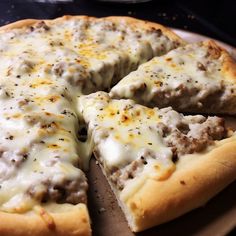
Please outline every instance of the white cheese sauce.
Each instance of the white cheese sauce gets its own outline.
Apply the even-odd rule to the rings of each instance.
[[[151,159],[145,169],[145,173],[153,174],[154,172],[160,179],[164,173],[174,171],[174,164],[172,161],[172,150],[164,144],[160,130],[157,125],[162,120],[158,109],[152,109],[136,104],[131,100],[111,100],[106,92],[97,92],[97,93],[80,97],[80,102],[79,106],[84,118],[87,123],[90,134],[93,137],[95,149],[98,150],[98,158],[101,158],[101,162],[104,163],[105,170],[119,169],[123,168],[132,162],[141,158]],[[150,171],[150,168],[156,168],[157,172]]]
[[[80,187],[77,191],[68,189],[68,202],[71,202],[74,196],[78,199],[85,199],[87,186],[84,174],[79,168],[87,167],[92,148],[77,140],[77,134],[79,126],[77,104],[78,97],[82,94],[87,94],[95,91],[108,89],[130,71],[136,69],[139,64],[144,62],[156,55],[162,54],[179,45],[160,32],[151,31],[147,32],[143,29],[135,29],[123,22],[115,24],[105,20],[95,20],[81,19],[77,20],[72,18],[68,20],[49,23],[40,22],[32,26],[24,27],[0,33],[0,72],[1,76],[0,87],[0,211],[21,212],[31,209],[37,201],[43,201],[57,196],[49,192],[58,191],[55,186],[67,187],[68,183],[75,181]],[[114,157],[109,164],[124,164],[125,160]],[[118,144],[112,143],[115,150],[119,149]],[[136,154],[132,154],[129,158],[134,159]],[[127,135],[119,138],[127,140]],[[128,127],[123,127],[125,133]],[[62,201],[67,201],[67,199],[58,199]],[[151,138],[146,136],[147,141]]]
[[[115,98],[128,98],[133,99],[137,102],[154,106],[161,107],[171,106],[179,110],[183,111],[188,108],[194,111],[222,112],[232,110],[232,104],[235,98],[236,90],[236,86],[225,78],[223,73],[221,71],[224,60],[224,56],[217,56],[213,57],[209,51],[212,50],[209,45],[203,45],[201,42],[184,46],[171,51],[165,55],[160,57],[156,57],[140,66],[137,70],[131,73],[124,78],[111,90],[110,95]]]

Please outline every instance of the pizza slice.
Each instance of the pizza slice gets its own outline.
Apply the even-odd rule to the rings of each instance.
[[[75,136],[79,126],[77,114],[72,102],[74,98],[72,87],[68,82],[60,80],[47,76],[41,76],[44,72],[43,68],[33,64],[34,58],[26,63],[20,63],[20,58],[18,63],[11,64],[8,76],[2,76],[0,83],[0,206],[0,235],[90,235],[90,221],[87,210],[87,180],[83,171],[86,161],[81,154],[80,144]]]
[[[124,213],[132,231],[137,232],[173,219],[193,209],[201,206],[225,187],[236,179],[236,135],[231,131],[226,129],[222,118],[216,117],[205,117],[201,115],[185,116],[169,107],[161,109],[155,108],[151,109],[137,104],[131,100],[119,100],[111,99],[106,92],[98,92],[85,96],[81,96],[79,100],[79,108],[81,115],[88,127],[88,142],[92,142],[93,152],[112,188]]]
[[[179,111],[197,113],[226,114],[236,114],[236,64],[228,53],[217,45],[212,41],[206,41],[187,45],[174,50],[161,57],[156,57],[141,66],[135,71],[131,73],[119,82],[110,92],[111,97],[116,98],[130,98],[141,104],[153,107],[157,106],[160,108],[170,106]]]

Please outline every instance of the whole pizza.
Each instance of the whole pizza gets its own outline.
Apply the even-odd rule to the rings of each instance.
[[[0,28],[0,159],[0,235],[22,236],[33,235],[91,235],[91,224],[87,207],[87,194],[88,184],[85,172],[88,168],[91,155],[95,156],[114,193],[132,231],[138,232],[173,219],[191,210],[201,206],[236,179],[236,133],[226,126],[222,115],[236,115],[236,65],[229,53],[212,41],[189,44],[162,25],[126,17],[114,17],[98,18],[83,16],[65,16],[54,20],[23,20]]]

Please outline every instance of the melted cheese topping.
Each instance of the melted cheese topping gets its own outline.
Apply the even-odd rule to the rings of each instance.
[[[91,136],[93,137],[95,149],[98,150],[98,159],[101,155],[101,161],[104,162],[105,168],[109,170],[116,168],[120,169],[126,166],[133,161],[143,158],[148,159],[148,165],[145,166],[144,175],[155,175],[155,179],[163,179],[173,172],[174,168],[174,164],[171,159],[172,155],[171,149],[164,144],[162,136],[159,132],[157,125],[162,119],[158,109],[152,109],[136,104],[131,100],[111,100],[107,94],[103,92],[99,92],[86,96],[81,96],[79,106],[85,120],[88,124],[88,128]],[[155,171],[151,171],[154,167]]]
[[[77,98],[82,94],[90,93],[94,91],[107,89],[130,71],[149,59],[154,55],[162,54],[178,45],[174,42],[168,39],[163,33],[132,28],[124,22],[117,24],[103,20],[94,20],[83,19],[77,20],[73,19],[45,23],[41,21],[35,25],[0,33],[0,72],[1,76],[0,89],[0,180],[0,211],[21,212],[31,209],[37,200],[42,201],[42,194],[47,193],[50,184],[56,186],[67,181],[77,181],[86,182],[83,172],[78,168],[83,168],[87,165],[90,152],[87,146],[77,140],[78,123],[77,112]],[[86,195],[86,184],[81,184],[84,188],[79,189],[77,195]],[[129,137],[124,135],[116,139],[128,142]],[[118,157],[113,157],[111,164],[119,163]],[[114,150],[118,149],[113,142]],[[151,142],[148,136],[146,142]]]
[[[132,72],[124,78],[111,90],[110,95],[116,98],[130,98],[142,104],[146,104],[160,107],[171,106],[177,109],[182,110],[189,108],[193,111],[206,105],[205,109],[209,112],[210,106],[213,106],[216,102],[218,105],[218,110],[214,112],[224,112],[227,100],[230,100],[235,99],[236,90],[236,86],[232,83],[223,75],[221,71],[224,60],[224,56],[220,55],[212,55],[210,46],[199,43],[195,43],[173,50],[161,57],[156,57],[140,66],[136,71]],[[232,112],[232,106],[227,104],[228,110]],[[214,96],[215,101],[211,100],[210,96]],[[206,103],[207,98],[212,103]],[[215,99],[219,99],[218,103]]]

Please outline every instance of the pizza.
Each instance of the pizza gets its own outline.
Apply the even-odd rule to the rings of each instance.
[[[87,194],[88,184],[85,172],[88,168],[91,155],[95,155],[116,196],[125,214],[131,229],[136,232],[172,219],[203,204],[235,179],[236,168],[235,135],[233,131],[226,128],[223,119],[218,117],[203,117],[201,108],[196,110],[194,104],[184,109],[169,103],[155,105],[151,100],[145,102],[145,107],[135,100],[116,98],[112,93],[122,80],[128,78],[130,72],[140,69],[139,65],[152,62],[152,58],[160,60],[171,52],[179,57],[175,50],[191,50],[202,45],[190,45],[162,25],[126,17],[116,17],[98,18],[83,16],[66,16],[52,20],[24,20],[0,28],[0,72],[1,76],[0,89],[1,130],[0,151],[0,235],[91,235],[91,224],[87,207]],[[227,60],[224,65],[231,74],[231,99],[233,99],[234,83],[233,61],[225,51],[220,50]],[[221,66],[221,56],[213,57],[209,56],[210,69]],[[196,116],[186,116],[176,111],[199,112]],[[224,106],[219,105],[219,110],[211,113],[225,113]],[[228,114],[234,113],[232,106],[225,108]],[[85,130],[87,134],[81,138],[81,130]],[[221,75],[228,81],[229,76]],[[167,62],[162,70],[169,66]],[[177,111],[173,110],[169,105],[173,106]],[[212,46],[213,52],[217,46]],[[194,66],[196,61],[193,56]]]
[[[148,62],[143,64],[135,71],[129,74],[123,79],[111,90],[110,95],[115,98],[128,98],[133,99],[138,103],[153,107],[163,107],[170,106],[179,111],[197,113],[226,114],[236,114],[236,86],[235,82],[236,74],[236,65],[229,53],[220,47],[213,41],[204,41],[187,45],[173,50],[161,57],[156,57]]]

